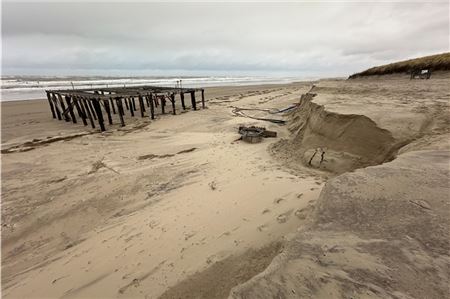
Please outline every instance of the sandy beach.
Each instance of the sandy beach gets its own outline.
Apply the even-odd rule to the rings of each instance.
[[[430,80],[413,82],[401,76],[352,80],[326,80],[279,85],[206,88],[207,109],[186,112],[179,115],[158,115],[156,120],[127,117],[127,127],[114,125],[104,132],[52,119],[47,101],[2,102],[2,293],[5,298],[100,298],[158,298],[226,298],[232,288],[247,281],[273,264],[272,260],[303,231],[316,221],[315,207],[325,183],[340,174],[394,160],[399,155],[420,150],[449,150],[448,73],[443,73]],[[296,103],[304,108],[279,116],[289,122],[285,126],[233,115],[232,107],[282,109]],[[263,126],[278,133],[277,138],[268,138],[255,145],[239,141],[238,128],[241,124]],[[345,228],[339,237],[347,245],[357,243]],[[245,298],[249,290],[242,287],[234,291],[233,296]],[[361,256],[361,268],[375,265]],[[310,122],[302,124],[301,119],[309,111]],[[448,263],[448,257],[441,256],[441,267]],[[308,99],[303,96],[309,91],[317,95]],[[265,116],[264,112],[255,111],[252,115]],[[331,216],[342,217],[331,208]],[[322,236],[326,240],[334,239],[330,235]],[[340,138],[337,142],[332,134],[338,134]],[[339,289],[339,285],[333,285],[330,290]]]
[[[257,144],[249,144],[238,141],[237,127],[242,124],[258,124],[277,131],[280,137],[287,134],[285,127],[232,116],[229,105],[277,107],[288,106],[298,101],[299,95],[310,88],[309,82],[284,86],[232,87],[207,90],[208,109],[188,112],[177,116],[165,115],[152,122],[138,118],[123,129],[114,128],[104,133],[86,131],[86,135],[41,145],[38,140],[53,136],[49,132],[64,136],[83,133],[85,127],[51,119],[46,101],[9,102],[2,105],[3,149],[35,140],[32,150],[4,154],[2,166],[3,192],[3,293],[5,297],[58,297],[65,296],[86,297],[145,296],[154,298],[185,277],[231,255],[270,245],[274,246],[296,230],[303,220],[295,215],[295,211],[308,206],[317,198],[324,181],[321,175],[308,170],[302,175],[293,174],[272,159],[266,148],[277,139]],[[17,115],[28,115],[26,124]],[[266,265],[270,261],[274,254],[265,258]]]

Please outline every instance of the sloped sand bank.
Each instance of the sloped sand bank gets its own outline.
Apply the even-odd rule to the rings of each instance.
[[[366,116],[354,114],[341,114],[327,111],[324,106],[311,102],[316,94],[308,93],[301,97],[298,108],[291,113],[289,123],[289,129],[292,135],[291,140],[283,140],[272,147],[272,152],[276,155],[282,155],[295,158],[307,166],[321,169],[337,173],[343,173],[358,168],[382,163],[393,158],[401,143],[397,142],[389,131],[381,128],[372,120]]]
[[[444,298],[448,296],[448,285],[450,274],[450,248],[449,169],[450,153],[446,151],[417,151],[402,155],[392,162],[359,170],[339,176],[327,182],[320,195],[312,222],[288,244],[283,253],[277,256],[266,270],[249,281],[233,289],[230,298]]]

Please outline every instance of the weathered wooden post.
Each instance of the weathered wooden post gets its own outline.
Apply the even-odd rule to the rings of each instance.
[[[111,98],[110,97],[110,101],[112,109],[113,114],[116,114],[116,112],[113,99]]]
[[[172,103],[172,114],[175,115],[176,115],[175,104],[175,94],[173,93],[170,94],[170,99]]]
[[[99,125],[102,132],[106,130],[104,124],[103,115],[101,110],[101,106],[99,101],[101,101],[98,99],[93,99],[93,105],[97,115]]]
[[[165,114],[165,107],[166,101],[164,96],[160,98],[161,102],[161,108],[162,114]]]
[[[87,102],[88,104],[92,115],[94,120],[97,120],[97,118],[94,108],[92,104],[92,100],[89,98],[88,97]]]
[[[118,112],[122,128],[123,127],[125,126],[124,117],[123,119],[124,111],[121,99],[121,97],[116,97],[116,103],[118,108]]]
[[[148,94],[146,98],[148,99],[148,100],[150,104],[150,116],[153,121],[155,117],[154,116],[154,105],[153,96],[151,93],[149,96]]]
[[[138,99],[140,110],[141,115],[142,119],[144,116],[144,108],[145,110],[144,105],[145,107],[142,96],[140,95],[139,94]]]
[[[73,97],[72,99],[77,110],[78,114],[82,120],[84,125],[86,126],[87,124],[86,117],[83,111],[80,106],[79,101],[77,97]]]
[[[202,109],[205,109],[206,106],[205,105],[204,89],[201,89],[202,104]]]
[[[135,97],[131,97],[132,104],[134,112],[135,111],[137,111],[136,106]]]
[[[67,114],[68,113],[64,113],[66,112],[66,108],[63,100],[61,94],[57,93],[57,96],[59,100],[62,110],[62,115],[67,123],[68,122],[70,121],[70,119]]]
[[[180,95],[182,107],[183,110],[187,110],[186,109],[184,98],[184,92],[180,92]]]
[[[113,124],[112,119],[111,113],[110,104],[108,100],[109,99],[104,99],[103,101],[106,113],[107,113],[108,121],[111,126]]]
[[[66,102],[68,106],[68,108],[70,115],[71,118],[73,123],[76,124],[77,122],[75,115],[73,111],[73,106],[71,102],[71,97],[66,95],[65,98]]]
[[[50,94],[47,90],[46,92],[47,98],[48,100],[52,115],[53,118],[56,119],[56,115],[54,107],[51,99]]]
[[[192,108],[195,110],[197,110],[196,103],[195,94],[195,90],[191,91],[190,90],[191,100]]]
[[[124,98],[125,105],[127,110],[130,110],[129,107],[128,103],[127,98]]]
[[[87,115],[90,121],[92,129],[93,128],[95,128],[95,124],[93,119],[92,114],[90,110],[89,104],[88,100],[87,100],[83,98],[83,102],[85,109],[87,113]]]
[[[58,106],[58,101],[57,103],[56,95],[53,93],[51,93],[51,96],[54,106],[57,116],[58,120],[62,120],[62,118],[60,110]]]
[[[132,117],[134,117],[134,111],[133,104],[131,98],[129,98],[124,100],[127,101],[128,99],[130,109],[129,110]]]

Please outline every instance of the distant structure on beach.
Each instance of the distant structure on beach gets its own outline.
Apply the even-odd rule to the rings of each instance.
[[[172,114],[176,116],[176,95],[179,95],[181,106],[183,110],[190,108],[197,110],[196,92],[201,92],[201,100],[202,108],[205,108],[204,88],[181,88],[181,79],[176,88],[166,87],[149,86],[110,88],[98,88],[63,90],[46,90],[47,97],[53,119],[63,120],[70,122],[77,123],[77,119],[75,115],[75,110],[86,127],[88,119],[93,129],[97,120],[100,130],[105,132],[104,113],[106,114],[109,125],[113,124],[112,114],[118,114],[121,126],[125,126],[124,118],[125,114],[124,106],[129,111],[131,116],[134,117],[137,110],[136,99],[138,100],[139,112],[142,118],[145,118],[146,106],[149,111],[147,117],[155,119],[156,108],[161,106],[161,115],[166,113],[165,107],[167,102],[170,102],[172,107]],[[187,107],[185,101],[185,94],[190,94],[191,107]]]

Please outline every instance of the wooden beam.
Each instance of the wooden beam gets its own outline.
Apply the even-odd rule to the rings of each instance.
[[[175,95],[176,94],[172,93],[170,95],[170,100],[172,104],[172,114],[175,115],[176,115],[175,104]]]
[[[81,107],[80,108],[79,99],[77,97],[73,97],[72,100],[73,100],[78,113],[78,114],[82,120],[84,125],[86,126],[87,125],[86,116],[83,111]]]
[[[58,120],[62,120],[61,112],[58,105],[58,100],[56,99],[56,95],[53,93],[51,93],[52,98],[56,113],[57,113],[57,116]]]
[[[144,117],[144,108],[145,110],[144,105],[145,107],[143,99],[141,95],[139,95],[138,100],[140,109],[140,113],[142,118]]]
[[[56,115],[54,107],[52,101],[50,94],[47,90],[46,92],[47,98],[48,100],[52,115],[53,118],[56,119]]]
[[[191,97],[191,101],[192,107],[194,110],[197,110],[196,103],[195,95],[195,91],[191,91],[190,93]]]
[[[94,120],[97,120],[97,118],[94,108],[92,104],[92,101],[89,97],[87,101],[87,102],[89,106],[90,110]]]
[[[202,105],[202,109],[205,109],[206,108],[205,104],[204,89],[201,89],[201,95]]]
[[[84,107],[86,111],[86,113],[90,121],[92,129],[93,128],[95,128],[95,124],[92,116],[92,113],[91,113],[88,100],[87,100],[83,98],[82,100],[83,102]]]
[[[109,99],[111,104],[113,114],[116,114],[116,112],[113,99],[111,98]]]
[[[73,123],[76,124],[77,122],[75,115],[73,111],[73,108],[74,104],[72,104],[71,99],[71,97],[69,96],[65,96],[65,99],[68,106],[69,113]]]
[[[132,117],[134,117],[134,110],[131,98],[126,99],[124,100],[129,103],[129,110]]]
[[[135,97],[131,97],[131,99],[133,106],[134,111],[137,111],[136,106]]]
[[[123,127],[125,126],[124,117],[123,119],[124,113],[122,102],[122,98],[120,97],[116,97],[116,102],[118,109],[119,116],[122,128]]]
[[[107,113],[108,121],[111,126],[113,123],[111,114],[110,103],[108,99],[104,99],[106,100],[103,100],[104,105],[106,113]]]
[[[180,95],[182,107],[183,110],[187,110],[186,109],[184,98],[184,93],[182,92],[181,91]]]
[[[92,101],[95,111],[96,112],[99,125],[102,132],[106,130],[104,125],[104,121],[102,112],[100,103],[98,99],[93,99]]]
[[[161,104],[161,108],[162,114],[165,114],[165,105],[166,103],[165,96],[161,97],[160,96]]]
[[[66,109],[65,105],[63,101],[62,97],[60,93],[58,93],[56,94],[59,100],[62,110],[62,115],[67,123],[68,122],[70,121],[70,119],[67,114],[64,114],[64,113]]]
[[[155,119],[154,112],[155,111],[154,106],[153,95],[151,94],[147,96],[148,101],[149,99],[150,107],[150,117],[153,121]]]

